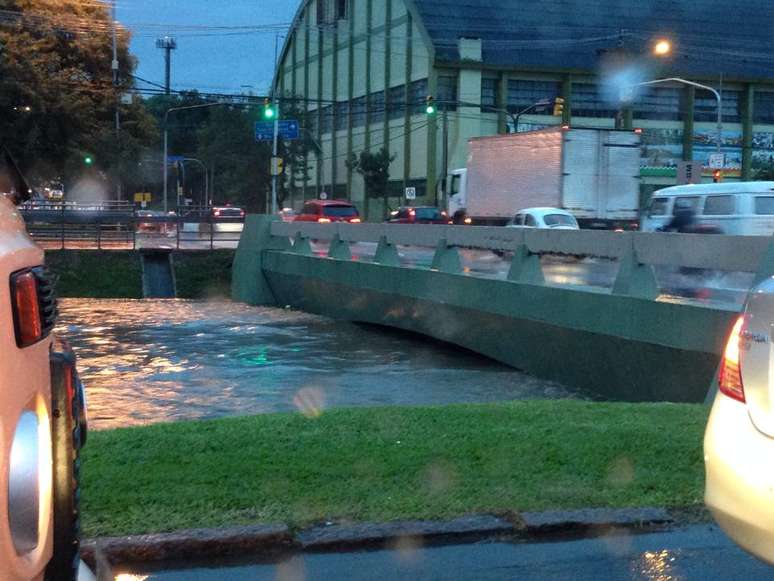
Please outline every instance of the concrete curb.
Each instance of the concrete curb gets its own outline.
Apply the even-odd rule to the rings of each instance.
[[[664,508],[639,508],[635,509],[586,509],[570,511],[528,512],[505,518],[491,515],[471,515],[445,521],[399,521],[384,523],[332,524],[311,527],[294,533],[285,525],[274,524],[217,529],[198,529],[166,533],[121,537],[109,537],[87,540],[82,545],[82,556],[89,564],[94,563],[97,552],[112,564],[137,563],[177,560],[198,560],[222,557],[272,553],[294,550],[318,551],[398,546],[405,542],[419,545],[477,541],[489,538],[512,537],[523,539],[538,539],[545,536],[599,533],[612,529],[645,529],[675,524],[675,519]]]

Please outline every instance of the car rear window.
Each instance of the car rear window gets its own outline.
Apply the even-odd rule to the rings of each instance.
[[[761,215],[774,215],[774,196],[760,196],[755,198],[755,213]]]
[[[577,226],[577,223],[574,217],[563,214],[549,214],[544,216],[544,221],[546,225],[550,227],[557,226]]]
[[[440,212],[434,208],[417,208],[415,215],[416,219],[423,220],[437,220],[441,218]]]
[[[219,209],[219,217],[242,217],[242,210],[238,208],[226,208],[224,209]]]
[[[353,206],[349,205],[328,205],[323,208],[323,212],[325,216],[340,217],[358,216],[357,210]]]
[[[668,206],[669,198],[654,198],[651,203],[649,212],[649,216],[666,216],[668,212]]]
[[[719,195],[717,196],[709,196],[706,198],[704,210],[704,215],[727,215],[734,214],[734,198],[730,195]]]

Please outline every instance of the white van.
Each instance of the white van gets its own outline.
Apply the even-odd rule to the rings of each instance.
[[[671,187],[654,192],[649,208],[641,223],[641,231],[654,232],[670,223],[677,208],[692,208],[698,225],[715,227],[725,235],[762,235],[769,236],[774,234],[774,182],[738,182],[703,184],[694,184]]]

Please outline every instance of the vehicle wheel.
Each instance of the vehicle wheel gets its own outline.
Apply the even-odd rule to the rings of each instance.
[[[80,522],[80,451],[82,444],[84,410],[81,409],[83,400],[78,392],[80,385],[71,362],[64,361],[69,357],[54,354],[52,364],[52,449],[53,471],[52,494],[54,534],[53,543],[54,549],[52,559],[47,568],[45,577],[46,581],[76,581],[80,559],[79,546]],[[53,372],[56,366],[60,366],[59,372]]]

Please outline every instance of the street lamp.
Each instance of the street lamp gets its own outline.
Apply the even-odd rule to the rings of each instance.
[[[669,40],[665,39],[658,39],[655,43],[653,47],[653,53],[655,56],[662,57],[668,56],[672,51],[672,44]]]
[[[170,108],[165,112],[163,125],[164,129],[163,160],[163,206],[165,214],[168,210],[168,202],[167,198],[168,194],[168,119],[169,114],[176,111],[209,107],[221,105],[225,105],[228,103],[215,102],[196,105]]]
[[[654,85],[668,83],[678,83],[691,86],[711,92],[715,97],[717,101],[717,152],[721,154],[722,142],[722,131],[723,127],[722,120],[722,96],[720,92],[713,88],[708,86],[684,79],[675,77],[671,78],[660,79],[633,84],[623,87],[621,92],[623,101],[631,100],[633,94],[633,90],[637,87]]]

